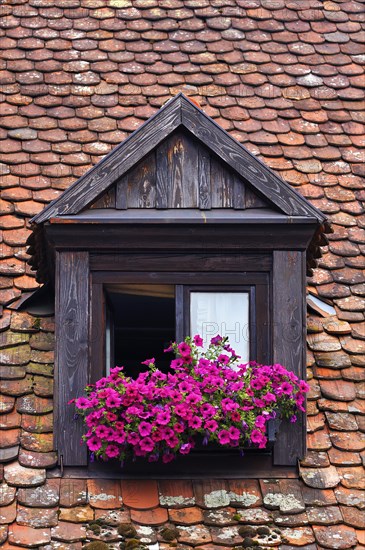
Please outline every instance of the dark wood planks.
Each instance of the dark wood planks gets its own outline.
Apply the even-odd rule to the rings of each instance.
[[[282,251],[278,250],[273,252],[273,355],[275,363],[279,363],[295,373],[300,378],[304,377],[305,355],[306,348],[305,343],[306,320],[305,313],[305,253],[296,251]],[[298,459],[304,455],[305,449],[305,424],[303,415],[300,415],[300,423],[294,424],[287,422],[282,422],[274,449],[274,465],[295,465]]]
[[[128,208],[128,173],[119,179],[115,185],[116,189],[116,199],[115,206],[117,210],[124,210]]]
[[[247,186],[246,186],[244,202],[245,208],[249,209],[252,208],[263,208],[272,207],[271,203],[266,202],[262,199]]]
[[[171,174],[169,170],[168,155],[168,143],[166,139],[156,150],[156,209],[167,209],[169,202],[169,196],[171,193]]]
[[[105,340],[106,336],[105,332],[106,316],[105,297],[102,283],[93,283],[91,286],[91,302],[90,333],[91,337],[90,344],[91,348],[90,363],[90,368],[89,383],[94,383],[103,376],[105,375],[104,367],[105,365]]]
[[[236,254],[208,253],[197,253],[193,254],[185,252],[179,254],[172,252],[165,254],[158,252],[150,254],[143,253],[137,254],[120,253],[98,254],[90,254],[90,270],[95,271],[145,271],[147,265],[149,270],[168,271],[204,271],[208,272],[217,271],[222,271],[233,272],[237,271],[246,272],[255,272],[260,271],[269,272],[272,264],[271,254],[259,253],[240,253]]]
[[[279,225],[264,223],[258,218],[258,224],[246,224],[238,223],[216,225],[208,223],[195,224],[186,223],[182,227],[177,224],[142,224],[134,223],[123,225],[111,224],[101,230],[100,223],[70,224],[50,224],[45,227],[47,236],[58,248],[65,249],[76,247],[80,250],[107,250],[124,251],[131,250],[138,251],[152,249],[152,250],[190,252],[198,250],[206,252],[210,250],[223,252],[249,250],[254,253],[259,249],[271,250],[277,248],[289,250],[296,248],[305,249],[313,233],[314,225],[310,224],[296,225],[294,231],[288,231],[288,224]],[[107,231],[108,238],[105,237]]]
[[[199,196],[199,208],[202,210],[206,210],[211,209],[212,205],[211,196],[211,168],[209,151],[205,147],[199,146],[198,151],[198,174]]]
[[[116,187],[111,187],[111,188],[107,190],[104,194],[93,203],[89,208],[94,209],[115,208],[116,203],[115,188]]]
[[[82,466],[87,464],[87,446],[81,444],[81,437],[84,432],[83,422],[74,419],[75,410],[73,406],[67,405],[70,400],[83,394],[84,389],[88,382],[89,344],[89,278],[88,273],[89,265],[87,252],[62,252],[57,254],[56,266],[57,271],[56,304],[57,317],[56,326],[56,397],[56,422],[55,429],[57,450],[63,457],[63,464],[74,466]]]
[[[181,132],[176,132],[161,144],[156,151],[156,208],[196,208],[198,205],[198,154],[197,145],[191,137]]]

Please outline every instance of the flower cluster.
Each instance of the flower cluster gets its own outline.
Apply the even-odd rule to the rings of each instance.
[[[206,352],[202,352],[203,340],[197,335],[178,344],[174,343],[167,351],[174,351],[176,358],[172,360],[168,374],[157,370],[154,358],[144,362],[149,368],[135,379],[126,375],[121,367],[115,367],[107,377],[101,378],[95,385],[86,387],[86,396],[75,399],[77,412],[84,417],[87,428],[84,438],[90,451],[96,456],[104,460],[116,458],[122,462],[129,457],[145,457],[151,462],[161,459],[166,463],[172,460],[179,454],[188,454],[199,439],[204,444],[211,442],[227,447],[243,448],[249,446],[265,448],[267,441],[267,422],[278,415],[295,423],[297,410],[304,411],[305,395],[309,388],[305,382],[279,364],[268,366],[254,363],[240,364],[238,358],[226,339],[219,336],[212,339]]]

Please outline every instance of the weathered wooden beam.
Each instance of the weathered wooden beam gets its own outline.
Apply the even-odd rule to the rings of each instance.
[[[276,250],[273,254],[273,349],[274,363],[280,363],[301,378],[305,375],[304,369],[306,348],[305,341],[306,328],[305,301],[305,256],[304,252]],[[274,465],[296,465],[298,459],[305,455],[305,436],[306,430],[305,415],[299,414],[299,423],[293,424],[282,422],[274,448]]]
[[[59,455],[63,460],[63,464],[73,466],[83,466],[87,464],[87,447],[81,443],[81,438],[84,431],[83,421],[74,419],[75,408],[68,404],[70,400],[83,394],[84,389],[88,382],[89,352],[89,261],[87,252],[68,252],[56,253],[56,309],[58,313],[56,317],[56,353],[55,357],[56,387],[55,393],[56,405],[55,425],[56,445]]]
[[[199,208],[202,210],[207,210],[211,209],[212,205],[211,196],[211,164],[210,157],[208,149],[200,146],[198,150],[198,175],[199,197]]]

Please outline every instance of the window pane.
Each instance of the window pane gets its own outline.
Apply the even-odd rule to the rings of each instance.
[[[114,330],[114,365],[124,366],[127,374],[134,377],[140,372],[145,371],[147,367],[140,363],[155,356],[157,366],[162,370],[168,369],[171,356],[162,351],[175,339],[175,290],[173,285],[122,284],[107,286],[107,292],[108,302],[113,312]]]
[[[194,292],[190,293],[190,319],[191,335],[200,334],[204,341],[206,347],[209,343],[211,338],[218,334],[229,337],[230,344],[241,357],[242,362],[248,362],[250,358],[249,355],[249,294],[246,292]]]

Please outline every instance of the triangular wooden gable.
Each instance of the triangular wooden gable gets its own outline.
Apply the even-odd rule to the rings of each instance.
[[[248,184],[216,156],[212,154],[206,146],[183,129],[174,132],[116,182],[91,205],[90,209],[102,209],[155,208],[159,209],[172,208],[198,208],[202,210],[208,210],[212,208],[231,208],[240,209],[273,207],[273,205],[259,197]]]
[[[38,224],[51,218],[78,214],[91,205],[98,206],[102,205],[118,209],[149,207],[158,209],[177,208],[198,208],[202,209],[230,207],[244,209],[253,204],[257,207],[269,206],[288,216],[314,218],[320,223],[325,222],[325,216],[313,206],[275,173],[235,140],[182,93],[171,100],[128,138],[78,180],[57,199],[31,220]],[[154,169],[155,173],[153,184],[149,175]]]

